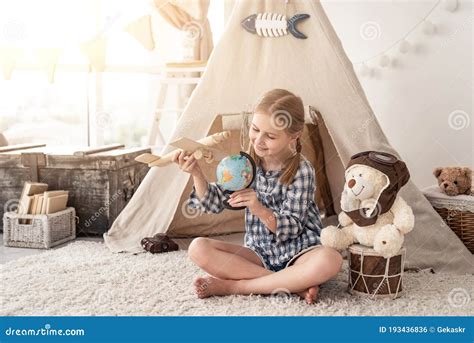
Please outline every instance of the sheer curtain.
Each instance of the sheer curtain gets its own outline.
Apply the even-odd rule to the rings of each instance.
[[[200,60],[207,61],[208,58],[213,48],[213,42],[211,28],[207,17],[210,0],[202,0],[198,1],[194,0],[176,0],[172,1],[166,0],[154,0],[154,3],[161,16],[172,26],[180,30],[196,30],[197,35],[194,50],[194,60]]]

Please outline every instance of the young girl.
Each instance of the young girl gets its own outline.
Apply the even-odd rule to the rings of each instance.
[[[304,126],[304,108],[301,99],[288,91],[280,89],[275,89],[264,94],[255,109],[249,134],[250,144],[249,154],[256,160],[257,173],[253,187],[232,193],[229,204],[234,207],[245,206],[245,246],[238,245],[203,237],[196,238],[191,242],[188,252],[190,259],[210,275],[196,278],[194,284],[198,297],[203,298],[215,295],[244,294],[270,294],[283,291],[295,293],[310,303],[315,302],[320,285],[335,276],[341,270],[342,256],[334,249],[322,246],[319,239],[322,226],[318,209],[314,202],[315,180],[314,168],[301,153],[301,136]],[[194,186],[188,204],[207,213],[218,213],[222,211],[223,190],[216,183],[208,183],[192,154],[182,151],[176,153],[174,160],[182,170],[193,175]]]

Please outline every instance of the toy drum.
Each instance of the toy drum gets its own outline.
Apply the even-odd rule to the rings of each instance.
[[[349,293],[359,295],[369,295],[373,298],[390,298],[394,299],[400,296],[402,292],[402,281],[406,250],[403,248],[396,255],[389,258],[385,258],[369,247],[357,244],[348,247],[349,277],[349,285],[348,289]]]

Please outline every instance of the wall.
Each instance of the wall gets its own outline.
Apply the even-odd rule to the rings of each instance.
[[[399,52],[397,45],[386,53],[396,61],[386,68],[379,67],[379,58],[374,58],[365,64],[369,67],[375,67],[373,75],[363,77],[360,72],[361,65],[356,64],[355,68],[372,107],[389,140],[409,166],[413,180],[421,189],[436,182],[431,172],[435,166],[473,166],[473,67],[472,40],[473,6],[471,1],[460,1],[457,10],[452,13],[444,9],[444,3],[440,3],[427,18],[436,26],[436,32],[431,35],[424,34],[421,25],[406,37],[412,48],[406,55]],[[405,35],[431,11],[438,1],[338,1],[330,0],[322,3],[350,59],[354,63],[368,59],[387,49]]]

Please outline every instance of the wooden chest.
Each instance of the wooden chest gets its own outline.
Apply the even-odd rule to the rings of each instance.
[[[150,148],[137,148],[123,149],[124,145],[112,145],[96,148],[86,148],[66,146],[62,147],[39,145],[19,145],[0,147],[0,214],[2,219],[4,211],[16,210],[24,181],[44,182],[49,185],[49,190],[69,190],[68,206],[75,208],[77,218],[76,229],[77,235],[102,234],[108,230],[117,216],[126,205],[145,176],[149,168],[144,164],[134,161],[135,157],[146,152],[150,152]]]

